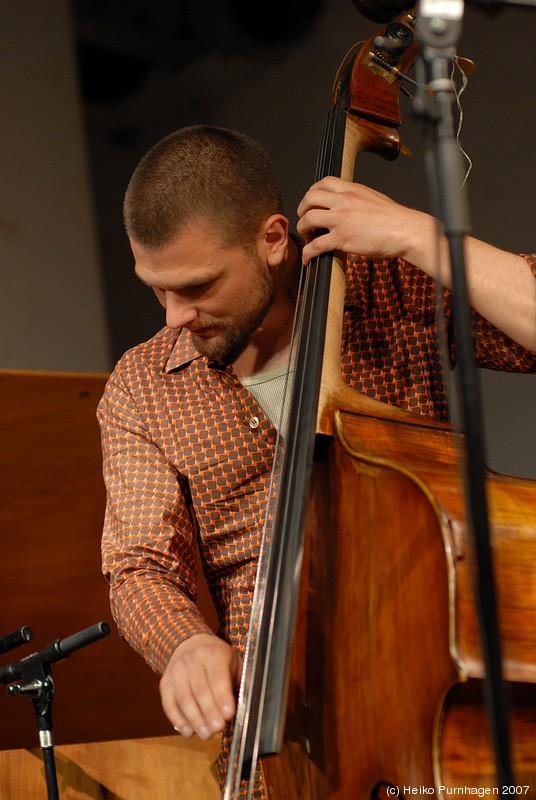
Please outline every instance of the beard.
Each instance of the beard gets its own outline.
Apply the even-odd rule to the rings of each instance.
[[[208,337],[197,336],[192,330],[191,335],[194,345],[200,354],[210,361],[222,366],[227,366],[235,360],[248,342],[250,337],[264,320],[274,301],[276,293],[276,287],[274,278],[265,265],[260,259],[255,258],[257,265],[255,285],[251,289],[255,292],[247,307],[232,321],[228,322],[214,321],[206,325],[210,330],[212,335]],[[243,295],[247,297],[247,291]],[[253,291],[248,292],[252,295]]]

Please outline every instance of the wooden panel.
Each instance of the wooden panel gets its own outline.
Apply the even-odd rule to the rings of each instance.
[[[219,739],[204,743],[197,739],[183,740],[176,735],[151,739],[116,741],[57,747],[55,751],[56,770],[60,800],[178,800],[219,800],[219,789],[215,762],[219,749]],[[0,752],[0,795],[3,800],[47,800],[47,795],[41,750],[15,750]]]
[[[100,544],[105,498],[101,469],[100,437],[95,412],[107,378],[103,375],[0,372],[0,527],[3,547],[0,563],[0,636],[27,624],[35,632],[34,642],[1,657],[2,666],[38,651],[57,638],[64,638],[103,619],[113,627],[111,636],[80,651],[52,667],[57,689],[53,704],[55,742],[61,744],[166,735],[171,729],[159,705],[158,678],[132,649],[120,640],[109,612],[107,585],[100,569]],[[0,749],[38,746],[38,741],[32,705],[25,697],[10,698],[0,685]],[[206,595],[200,604],[210,614]]]

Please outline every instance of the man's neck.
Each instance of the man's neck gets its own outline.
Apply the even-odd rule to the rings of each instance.
[[[285,347],[278,350],[270,356],[266,357],[265,353],[261,355],[261,351],[255,351],[248,345],[233,364],[234,369],[239,378],[245,378],[262,373],[274,370],[288,363],[290,355],[290,341]]]
[[[252,335],[249,342],[233,363],[233,368],[240,378],[247,377],[276,369],[287,364],[290,359],[299,273],[299,250],[294,240],[289,240],[288,252],[281,269],[281,278],[274,302],[264,321]]]

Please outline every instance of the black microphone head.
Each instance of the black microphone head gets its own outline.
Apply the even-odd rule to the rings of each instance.
[[[368,19],[380,23],[387,23],[396,19],[415,5],[415,0],[408,2],[408,0],[352,0],[352,2],[359,12]]]

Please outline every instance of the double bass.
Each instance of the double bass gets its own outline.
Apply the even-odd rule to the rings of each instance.
[[[502,670],[509,689],[514,782],[497,787],[494,753],[482,693],[485,668],[473,591],[473,569],[457,432],[450,426],[382,404],[352,391],[342,379],[340,364],[344,291],[344,257],[320,257],[307,270],[301,302],[301,318],[288,435],[274,471],[274,499],[267,516],[224,800],[250,796],[255,768],[259,759],[268,800],[363,800],[420,794],[440,798],[459,793],[536,795],[536,486],[530,481],[485,474],[502,652]],[[355,154],[367,150],[392,160],[400,152],[398,92],[416,55],[415,16],[411,10],[348,55],[337,76],[332,107],[324,128],[317,178],[333,174],[353,181]]]

